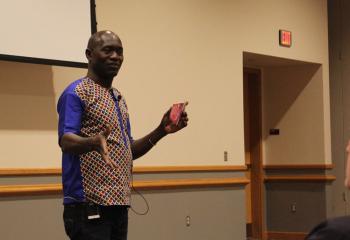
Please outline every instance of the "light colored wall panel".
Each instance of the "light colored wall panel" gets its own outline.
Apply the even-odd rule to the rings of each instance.
[[[137,161],[135,165],[244,165],[243,116],[243,67],[242,52],[246,51],[269,55],[313,62],[322,64],[322,87],[319,91],[323,92],[324,157],[326,162],[330,162],[329,151],[328,88],[327,20],[326,1],[313,0],[257,1],[203,1],[193,0],[167,1],[153,0],[145,2],[97,0],[97,17],[99,29],[112,29],[121,36],[125,49],[125,62],[115,84],[124,94],[128,102],[131,118],[133,134],[135,138],[141,137],[158,125],[163,113],[175,102],[186,100],[190,102],[188,109],[190,120],[189,127],[180,133],[168,137],[159,143],[148,155]],[[85,75],[86,70],[60,67],[49,68],[36,65],[1,62],[1,81],[3,86],[0,95],[7,104],[3,106],[4,111],[10,112],[9,117],[2,120],[17,126],[9,130],[4,128],[0,133],[2,146],[6,150],[1,161],[2,167],[60,167],[60,150],[57,146],[57,123],[56,106],[57,98],[69,82]],[[293,33],[293,47],[284,49],[278,45],[278,29],[290,29]],[[14,108],[23,102],[23,107],[18,114]],[[228,161],[224,162],[224,151],[228,151]],[[18,120],[17,115],[24,116],[25,120]],[[41,152],[36,150],[35,146],[42,148]],[[37,123],[29,126],[29,122]],[[9,82],[9,76],[14,78]],[[8,68],[12,71],[4,71]]]
[[[97,1],[97,11],[98,29],[110,29],[118,33],[122,39],[125,49],[125,63],[115,84],[126,96],[129,105],[134,137],[142,136],[157,125],[162,114],[173,102],[185,100],[189,101],[188,111],[190,116],[190,125],[186,130],[163,141],[146,156],[136,162],[136,165],[237,164],[244,164],[243,115],[242,55],[243,51],[319,63],[323,65],[321,75],[321,89],[316,89],[322,97],[321,102],[322,114],[320,115],[323,132],[323,158],[312,158],[309,162],[330,161],[329,126],[328,67],[327,10],[326,1],[286,1],[200,1],[196,0],[164,1],[155,0],[144,2],[126,1],[122,0],[114,1]],[[284,49],[278,45],[278,29],[287,29],[293,31],[293,47]],[[223,162],[223,151],[228,151],[229,161]]]
[[[86,74],[86,70],[82,69],[63,67],[55,67],[37,64],[20,63],[12,62],[0,61],[0,108],[2,112],[0,120],[0,143],[2,147],[2,151],[0,163],[0,167],[5,168],[23,167],[34,168],[53,167],[61,167],[61,152],[58,146],[57,126],[58,122],[58,118],[56,110],[56,105],[59,95],[70,82]]]
[[[319,65],[313,64],[303,64],[298,66],[276,67],[270,67],[264,68],[263,91],[263,130],[264,164],[307,164],[324,163],[325,158],[324,153],[324,143],[323,100],[322,88],[323,86],[322,69]],[[280,129],[280,135],[269,135],[269,129]]]

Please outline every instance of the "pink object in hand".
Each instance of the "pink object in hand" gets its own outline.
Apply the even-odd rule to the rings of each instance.
[[[183,110],[184,112],[185,107],[187,104],[187,102],[183,103],[179,103],[173,104],[173,105],[170,112],[170,120],[176,125],[178,124],[181,117]]]

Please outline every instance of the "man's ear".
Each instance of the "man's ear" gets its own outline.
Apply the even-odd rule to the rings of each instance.
[[[92,53],[92,52],[88,47],[85,51],[86,58],[90,61],[92,56],[91,57]]]

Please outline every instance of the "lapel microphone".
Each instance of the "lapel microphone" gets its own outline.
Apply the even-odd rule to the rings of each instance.
[[[121,96],[116,89],[113,88],[111,89],[110,90],[115,99],[119,102],[120,101],[122,97]]]

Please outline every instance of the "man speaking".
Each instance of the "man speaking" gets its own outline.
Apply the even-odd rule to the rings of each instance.
[[[86,76],[70,84],[61,95],[58,102],[57,109],[59,116],[59,144],[62,150],[62,176],[64,199],[64,222],[67,235],[73,240],[127,240],[128,210],[130,204],[131,188],[132,160],[139,158],[146,153],[162,138],[168,134],[176,132],[187,126],[188,119],[185,111],[181,112],[177,122],[172,121],[170,117],[170,110],[165,113],[158,127],[147,135],[137,140],[132,139],[128,110],[125,100],[119,91],[111,86],[124,60],[122,42],[116,34],[110,31],[100,31],[91,36],[85,53],[88,60],[88,71]]]

